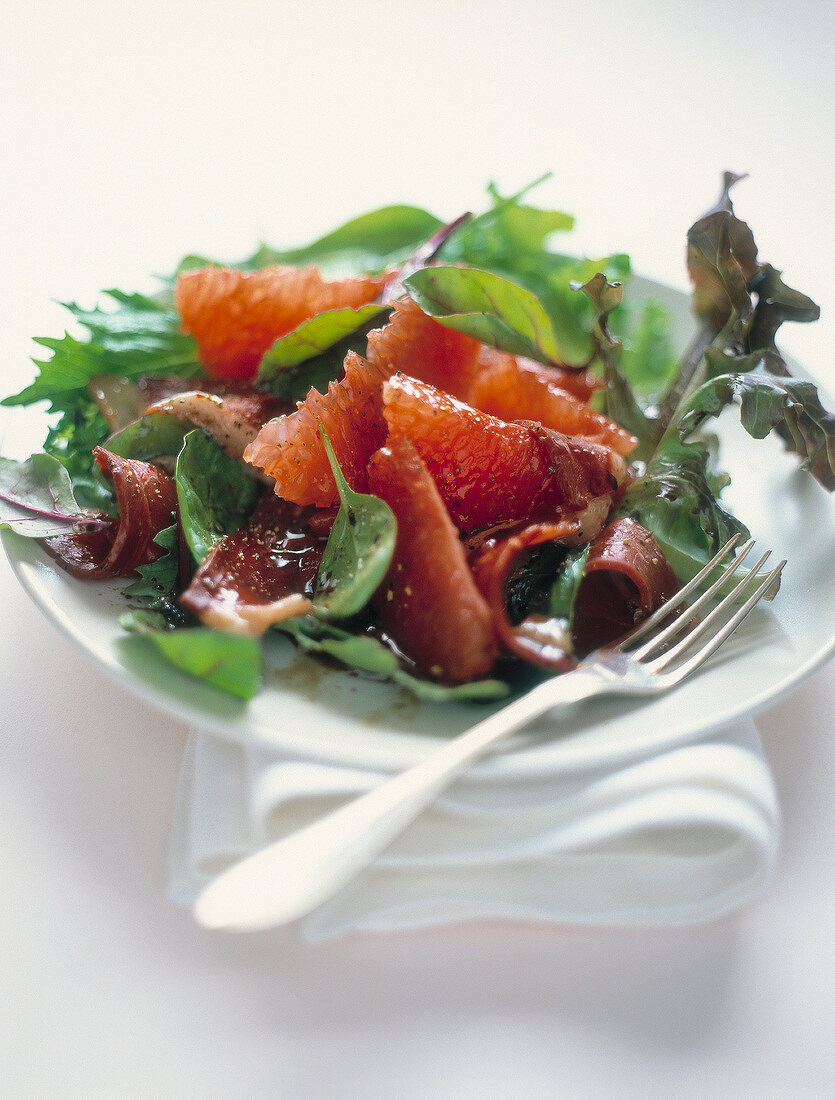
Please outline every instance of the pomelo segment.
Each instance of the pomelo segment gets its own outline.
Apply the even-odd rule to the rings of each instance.
[[[465,682],[488,674],[498,654],[491,614],[486,601],[477,588],[466,559],[465,551],[436,487],[412,443],[399,436],[372,456],[368,469],[369,489],[391,507],[398,524],[397,542],[389,572],[373,600],[382,626],[407,656],[413,659],[427,675],[447,683]]]
[[[555,509],[582,510],[592,498],[611,494],[627,476],[623,459],[609,447],[578,439],[529,423],[508,423],[466,405],[429,384],[399,374],[383,385],[384,416],[389,427],[389,445],[404,437],[412,441],[436,483],[454,524],[467,534],[503,524],[552,515]]]
[[[320,423],[324,426],[342,471],[352,488],[361,493],[366,487],[366,469],[369,458],[384,443],[388,427],[383,416],[381,386],[386,377],[379,369],[357,354],[350,351],[345,360],[345,370],[341,381],[330,382],[326,395],[312,389],[295,412],[268,422],[244,452],[244,460],[261,469],[276,480],[275,491],[281,497],[296,504],[327,507],[338,503],[338,493],[319,430]]]
[[[253,379],[263,355],[276,340],[316,314],[333,309],[362,306],[374,300],[385,285],[388,276],[352,278],[334,281],[326,281],[315,266],[299,268],[287,265],[274,265],[257,271],[245,272],[230,268],[210,266],[180,274],[175,287],[175,304],[181,316],[183,330],[196,339],[201,360],[213,377],[231,380]]]

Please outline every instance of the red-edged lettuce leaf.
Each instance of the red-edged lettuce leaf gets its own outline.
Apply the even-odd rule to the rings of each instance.
[[[69,474],[58,460],[47,454],[37,454],[21,461],[0,457],[0,528],[7,528],[28,537],[41,538],[77,531],[106,528],[110,526],[109,518],[82,508],[74,496]]]

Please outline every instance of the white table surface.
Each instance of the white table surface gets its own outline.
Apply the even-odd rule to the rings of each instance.
[[[52,299],[91,302],[101,286],[142,287],[189,250],[237,258],[263,238],[291,245],[387,201],[415,201],[450,217],[479,202],[488,178],[510,192],[549,169],[556,174],[537,197],[579,215],[575,246],[591,253],[627,249],[640,272],[684,287],[683,236],[689,222],[713,201],[723,168],[752,174],[736,191],[737,210],[753,224],[761,252],[825,309],[820,324],[786,331],[783,345],[833,388],[833,172],[830,4],[691,4],[435,3],[88,3],[4,4],[0,128],[0,390],[13,393],[31,378],[32,333],[59,334],[65,318]],[[710,926],[666,932],[605,931],[484,923],[410,935],[362,937],[312,948],[291,928],[241,939],[202,932],[165,897],[166,838],[185,727],[117,688],[67,643],[29,602],[3,558],[0,562],[2,733],[0,740],[0,976],[0,1096],[5,1097],[712,1097],[825,1097],[835,1077],[833,852],[835,847],[835,752],[832,663],[757,720],[781,797],[785,833],[779,873],[767,893],[744,911]]]

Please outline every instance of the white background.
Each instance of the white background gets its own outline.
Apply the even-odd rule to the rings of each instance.
[[[0,391],[13,393],[31,379],[32,334],[59,334],[66,318],[53,299],[91,303],[101,287],[146,288],[189,250],[237,259],[264,238],[279,245],[300,243],[377,204],[414,201],[447,218],[480,203],[489,178],[509,193],[550,169],[555,174],[535,197],[578,215],[572,246],[592,254],[626,249],[641,273],[684,287],[683,241],[687,225],[715,199],[722,169],[750,172],[734,193],[738,211],[754,228],[761,254],[824,308],[820,324],[786,330],[782,343],[833,389],[833,188],[831,5],[688,3],[435,2],[93,3],[5,3],[0,76]],[[488,924],[309,947],[291,929],[239,939],[203,933],[165,898],[164,875],[170,808],[186,730],[114,686],[63,640],[20,591],[4,559],[0,563],[2,734],[0,741],[0,1095],[11,1097],[587,1097],[828,1097],[835,1072],[832,853],[835,846],[832,664],[757,720],[781,796],[786,829],[780,870],[767,894],[735,917],[697,929],[643,933]]]

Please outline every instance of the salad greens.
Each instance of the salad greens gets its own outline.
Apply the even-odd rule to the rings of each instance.
[[[774,339],[784,320],[814,321],[819,309],[808,297],[786,285],[777,269],[760,261],[751,229],[735,215],[729,192],[740,177],[727,173],[718,202],[688,231],[688,263],[699,332],[677,363],[664,308],[651,300],[636,311],[629,300],[630,259],[619,252],[601,259],[573,258],[549,247],[553,235],[572,229],[572,216],[528,204],[525,190],[506,198],[491,184],[487,210],[446,223],[418,206],[391,205],[361,216],[305,247],[280,251],[265,245],[235,266],[250,272],[272,264],[318,264],[325,277],[397,271],[399,286],[440,323],[505,350],[542,361],[592,366],[605,378],[601,411],[636,436],[635,478],[617,505],[617,514],[634,518],[655,536],[680,580],[689,579],[731,534],[745,529],[718,501],[727,477],[714,469],[710,438],[699,431],[730,404],[739,404],[741,424],[756,439],[775,431],[824,487],[835,490],[835,418],[823,407],[814,384],[791,377]],[[46,401],[52,418],[43,453],[20,464],[0,458],[0,525],[40,538],[90,521],[90,508],[114,514],[113,488],[91,468],[91,449],[103,443],[118,456],[145,459],[174,455],[182,537],[174,525],[156,537],[162,552],[124,591],[133,609],[120,620],[181,668],[245,699],[258,690],[262,656],[258,642],[193,625],[174,597],[178,578],[193,569],[222,535],[236,531],[251,513],[263,488],[247,468],[229,457],[205,434],[171,417],[149,414],[112,435],[89,391],[102,374],[132,381],[151,374],[190,377],[202,372],[194,340],[182,332],[173,299],[175,275],[216,261],[192,254],[153,296],[106,291],[115,309],[66,307],[87,337],[38,338],[52,356],[34,361],[39,373],[31,385],[1,403],[10,406]],[[302,648],[397,682],[424,699],[497,698],[509,688],[497,679],[450,687],[416,677],[382,641],[365,631],[364,609],[387,570],[396,536],[395,518],[382,500],[350,490],[324,437],[342,501],[314,589],[313,614],[276,624]],[[323,311],[276,341],[262,358],[255,388],[293,401],[339,377],[346,350],[364,351],[368,330],[385,322],[386,299],[366,307]],[[512,580],[509,613],[521,618],[534,604],[569,626],[587,552],[541,546]]]

